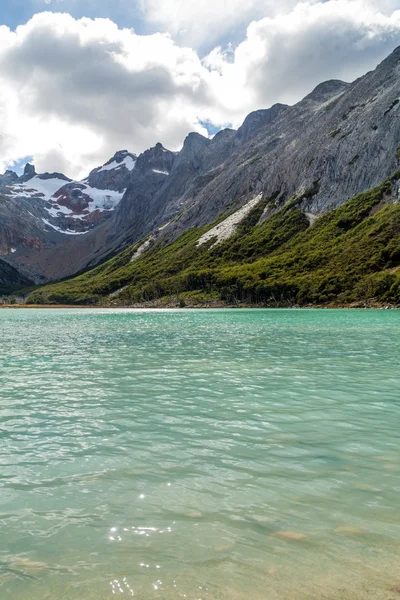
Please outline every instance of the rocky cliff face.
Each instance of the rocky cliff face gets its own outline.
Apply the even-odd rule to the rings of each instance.
[[[400,163],[398,149],[400,141],[400,48],[373,71],[352,84],[332,80],[321,84],[303,100],[293,107],[283,107],[270,119],[264,117],[263,125],[242,145],[240,129],[231,141],[229,150],[220,156],[221,161],[217,168],[219,174],[197,192],[193,184],[183,201],[187,209],[172,226],[177,233],[186,227],[210,222],[226,207],[232,203],[238,207],[259,194],[272,199],[265,211],[264,218],[295,197],[305,212],[318,215],[339,205],[355,194],[374,186],[396,170]],[[175,232],[164,232],[174,236]]]
[[[398,149],[400,141],[400,49],[397,49],[373,71],[351,84],[336,80],[330,80],[319,85],[305,98],[295,106],[275,105],[269,109],[251,113],[237,132],[230,130],[221,131],[211,141],[191,133],[185,141],[182,151],[176,155],[169,175],[159,188],[151,191],[151,200],[139,207],[135,191],[130,186],[117,210],[111,226],[116,223],[120,240],[124,224],[129,228],[130,240],[135,240],[162,226],[162,236],[167,240],[173,239],[187,228],[210,223],[228,207],[239,207],[260,194],[271,199],[264,212],[262,219],[266,218],[295,197],[310,219],[341,204],[358,192],[371,188],[395,171],[400,164]],[[127,206],[137,206],[141,217],[124,221]]]
[[[188,135],[179,154],[171,152],[159,144],[137,157],[127,151],[119,151],[105,165],[93,170],[84,181],[74,182],[59,174],[38,175],[30,164],[21,178],[9,170],[0,178],[0,252],[11,265],[27,267],[36,279],[53,279],[66,276],[96,264],[117,251],[151,233],[169,242],[189,227],[208,224],[227,209],[239,208],[257,196],[270,199],[260,220],[265,220],[287,202],[295,200],[310,219],[338,206],[357,193],[377,184],[400,167],[400,47],[373,71],[352,83],[333,80],[322,83],[295,106],[278,105],[251,113],[237,131],[227,129],[208,139],[196,133]]]
[[[25,276],[19,271],[15,268],[4,261],[0,260],[0,294],[6,294],[10,291],[20,288],[23,288],[32,285],[33,283],[29,278]]]
[[[135,166],[137,160],[137,156],[128,152],[127,150],[123,150],[117,152],[110,160],[101,167],[94,169],[89,175],[86,181],[91,187],[103,190],[107,189],[119,192],[125,191],[129,184],[131,173]]]

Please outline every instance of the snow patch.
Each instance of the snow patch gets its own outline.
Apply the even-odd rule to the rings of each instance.
[[[165,223],[165,224],[158,228],[158,231],[161,231],[165,229],[171,222],[170,220],[169,222]]]
[[[309,222],[310,226],[312,226],[315,221],[318,217],[318,216],[308,212],[306,212],[305,215],[307,218]]]
[[[132,256],[130,262],[132,262],[137,258],[143,254],[149,247],[154,238],[152,237],[154,236],[151,236],[142,244],[141,245]]]
[[[62,187],[68,183],[67,181],[61,179],[55,178],[43,180],[36,176],[30,180],[25,184],[36,189],[42,193],[47,198],[51,197]]]
[[[109,294],[109,297],[112,298],[116,297],[118,295],[122,292],[126,290],[129,286],[129,284],[128,284]]]
[[[113,210],[119,203],[126,190],[120,192],[112,190],[102,190],[95,188],[86,185],[84,190],[82,192],[92,198],[93,202],[89,203],[88,210],[89,212],[93,212],[96,210],[104,211],[102,210]]]
[[[127,156],[123,161],[127,169],[131,171],[132,170],[134,169],[136,162],[137,161],[130,156]]]
[[[11,248],[11,253],[14,253],[18,250],[16,248]]]
[[[104,165],[100,168],[99,168],[97,172],[99,172],[117,169],[117,168],[121,168],[123,165],[123,163],[118,163],[115,160],[110,163],[105,165]]]
[[[152,169],[153,172],[159,174],[165,175],[169,175],[169,172],[167,171],[163,171],[155,169]]]
[[[41,179],[37,176],[35,176],[24,184],[15,185],[12,189],[12,195],[17,196],[23,195],[29,197],[34,197],[39,194],[44,196],[47,201],[62,187],[68,182],[58,178],[46,179]]]
[[[55,218],[59,217],[59,213],[61,213],[75,219],[85,219],[87,215],[96,211],[99,210],[100,212],[114,210],[119,203],[126,190],[120,192],[112,190],[102,190],[95,188],[93,188],[86,184],[81,184],[84,186],[82,190],[81,187],[75,189],[90,197],[88,205],[83,214],[75,213],[70,209],[57,203],[57,199],[53,199],[53,203],[51,207],[45,207],[46,211],[53,217]]]
[[[78,232],[70,230],[64,230],[54,225],[45,219],[43,217],[42,220],[45,224],[46,225],[50,227],[54,230],[63,234],[70,235],[83,235],[88,233],[89,231],[82,232]]]
[[[113,161],[109,164],[107,164],[102,167],[98,170],[98,172],[116,169],[122,168],[124,165],[130,172],[135,167],[136,161],[130,156],[126,156],[123,160],[122,162]]]
[[[60,212],[61,213],[68,216],[72,214],[72,211],[68,208],[64,206],[60,206],[57,204],[53,204],[51,208],[45,207],[46,211],[53,217],[55,218],[59,217]]]
[[[200,237],[197,243],[198,246],[207,242],[213,238],[217,238],[215,242],[209,247],[211,248],[232,236],[235,232],[237,226],[247,215],[260,201],[262,198],[262,194],[259,194],[258,196],[251,200],[234,213]]]
[[[62,228],[66,218],[84,222],[90,218],[90,214],[96,212],[113,211],[120,202],[126,190],[118,191],[108,189],[104,190],[92,187],[85,181],[81,183],[73,181],[68,181],[55,177],[48,179],[42,179],[36,175],[26,182],[13,185],[7,188],[7,196],[14,198],[37,199],[41,201],[42,209],[49,215],[50,219],[41,219],[48,227],[65,235],[82,235],[88,232]],[[78,203],[79,209],[75,209],[73,199],[70,194],[76,190],[88,198]],[[120,166],[125,165],[130,168],[134,166],[135,161],[128,155]],[[30,216],[35,219],[40,217],[27,210]],[[64,186],[68,186],[64,193]]]

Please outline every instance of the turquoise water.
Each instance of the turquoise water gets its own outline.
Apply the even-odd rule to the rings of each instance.
[[[252,310],[183,311],[85,310],[0,310],[0,600],[101,600],[123,595],[140,599],[235,600],[396,598],[395,586],[400,586],[400,315],[399,311]]]

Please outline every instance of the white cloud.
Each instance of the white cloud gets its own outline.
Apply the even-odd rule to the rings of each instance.
[[[142,10],[149,21],[169,32],[179,41],[200,49],[211,48],[215,45],[228,41],[236,43],[242,39],[247,27],[250,22],[259,20],[266,16],[273,17],[290,13],[300,0],[197,0],[193,2],[186,0],[141,0]],[[363,9],[368,5],[385,14],[390,14],[399,7],[399,0],[367,0],[363,5]],[[308,0],[309,5],[318,4],[320,0]],[[358,0],[347,0],[348,4],[358,4]],[[329,3],[330,0],[322,0],[322,3]]]
[[[214,51],[207,59],[208,66],[218,68],[225,75],[231,75],[239,80],[243,89],[252,89],[254,103],[259,106],[268,105],[274,102],[292,103],[305,95],[320,82],[332,78],[352,81],[373,67],[393,50],[400,38],[400,10],[385,16],[364,0],[332,0],[328,2],[312,4],[308,2],[300,2],[290,12],[262,19],[249,25],[246,38],[235,50],[233,62],[225,65],[220,51]]]
[[[186,0],[142,0],[143,12],[149,21],[169,32],[182,43],[190,43],[192,47],[210,48],[228,35],[231,40],[240,32],[241,28],[245,29],[249,22],[270,13],[274,6],[281,4],[282,8],[295,4],[296,0],[282,0],[278,3],[271,0],[197,0],[193,2]]]
[[[0,29],[0,82],[3,90],[0,111],[3,136],[0,141],[0,150],[3,164],[20,156],[33,155],[39,169],[49,168],[53,151],[62,152],[69,164],[69,174],[78,175],[79,167],[83,163],[83,169],[108,158],[117,148],[126,147],[138,152],[160,139],[177,149],[185,136],[191,129],[202,131],[196,115],[215,102],[211,86],[206,83],[209,74],[193,50],[178,47],[167,35],[138,36],[129,30],[121,30],[109,20],[74,19],[66,14],[40,13],[14,33],[5,28]]]
[[[193,130],[204,132],[200,122],[207,121],[219,125],[231,123],[238,125],[249,111],[279,102],[295,102],[321,81],[332,78],[353,79],[373,67],[395,47],[400,33],[400,11],[391,11],[393,2],[383,0],[386,12],[373,0],[362,0],[292,3],[288,0],[279,13],[271,12],[248,25],[246,38],[235,47],[213,49],[203,61],[193,48],[179,46],[169,34],[136,35],[131,29],[119,29],[112,21],[105,19],[75,19],[64,13],[40,13],[14,32],[0,26],[0,169],[24,156],[32,155],[39,170],[64,170],[68,176],[78,177],[109,158],[116,150],[124,148],[139,152],[159,141],[172,149],[178,149],[187,133]],[[181,15],[181,26],[188,26],[190,15],[198,14],[198,26],[205,27],[205,22],[220,19],[219,13],[228,2],[199,0],[195,7]],[[227,16],[237,23],[248,13],[234,0],[230,0]],[[186,7],[180,0],[166,0],[165,6]],[[268,3],[250,0],[250,4],[267,11]],[[155,6],[156,0],[149,0],[149,4]]]

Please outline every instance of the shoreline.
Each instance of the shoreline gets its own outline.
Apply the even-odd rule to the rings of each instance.
[[[108,304],[100,305],[79,305],[57,304],[0,304],[0,309],[103,309],[167,309],[181,309],[185,310],[198,309],[257,309],[261,310],[270,309],[310,310],[315,309],[331,309],[343,310],[347,309],[370,310],[399,310],[400,306],[383,303],[376,303],[366,304],[361,302],[357,302],[346,304],[303,305],[281,306],[263,306],[252,304],[241,304],[231,305],[220,302],[208,303],[200,303],[186,304],[183,306],[178,302],[159,303],[155,302],[146,302],[127,305]]]

